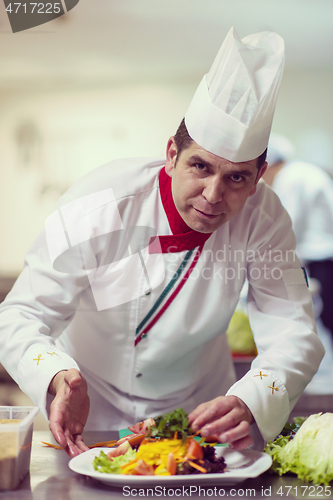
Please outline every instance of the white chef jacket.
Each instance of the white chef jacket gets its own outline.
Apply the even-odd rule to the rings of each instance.
[[[0,309],[1,363],[46,416],[48,402],[47,389],[52,378],[59,370],[78,367],[87,379],[92,404],[90,415],[91,427],[114,428],[182,406],[189,412],[200,403],[224,394],[236,395],[247,403],[265,440],[273,439],[282,428],[298,398],[317,370],[323,355],[323,347],[316,334],[311,300],[299,262],[294,253],[295,241],[289,217],[271,189],[262,182],[236,217],[223,225],[206,240],[198,259],[198,248],[189,256],[187,250],[171,253],[148,253],[151,235],[173,235],[161,200],[159,173],[164,164],[163,160],[130,159],[110,163],[90,173],[77,182],[61,199],[58,208],[48,219],[45,229],[28,252],[23,271]],[[258,351],[250,371],[237,383],[225,332],[238,301],[245,278],[249,280],[248,311]],[[135,334],[140,324],[151,314],[150,321],[164,308],[163,314],[135,346]],[[119,236],[127,228],[139,228],[139,236],[126,241]],[[172,287],[170,283],[179,270],[180,275]],[[103,402],[115,411],[111,416]],[[172,294],[177,294],[166,308]]]
[[[302,262],[333,259],[333,181],[326,172],[312,164],[298,160],[286,163],[274,178],[272,189],[276,192],[291,218],[297,242],[297,252]]]

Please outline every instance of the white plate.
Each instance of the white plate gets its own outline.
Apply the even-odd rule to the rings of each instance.
[[[164,476],[145,476],[113,474],[98,472],[93,468],[93,461],[95,456],[99,456],[101,450],[107,453],[111,448],[94,448],[79,455],[70,460],[69,467],[76,472],[96,479],[111,486],[123,487],[124,486],[146,486],[163,485],[167,487],[172,485],[197,484],[206,484],[231,485],[243,481],[248,478],[256,477],[268,469],[272,465],[272,460],[270,456],[264,453],[255,450],[247,449],[240,451],[231,450],[225,447],[216,447],[216,456],[224,456],[227,466],[225,473]]]

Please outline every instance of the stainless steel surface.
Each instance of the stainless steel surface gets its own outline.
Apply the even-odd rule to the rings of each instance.
[[[232,487],[216,487],[213,483],[210,487],[186,486],[184,490],[176,488],[163,489],[163,482],[160,488],[140,489],[133,490],[109,487],[91,478],[79,475],[71,471],[68,466],[69,458],[63,451],[44,447],[40,441],[54,442],[49,431],[38,431],[34,433],[32,451],[30,473],[25,479],[18,490],[0,493],[0,500],[71,500],[120,499],[137,497],[162,498],[176,497],[185,498],[225,497],[242,498],[264,498],[268,497],[274,500],[280,500],[285,497],[309,499],[318,498],[333,498],[332,487],[326,488],[307,484],[291,476],[278,477],[271,475],[267,472],[254,479],[248,479]],[[85,432],[85,441],[89,445],[102,441],[116,438],[117,433],[112,432]]]

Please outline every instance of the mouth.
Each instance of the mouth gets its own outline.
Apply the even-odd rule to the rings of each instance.
[[[194,209],[201,218],[210,219],[214,219],[221,215],[222,214],[211,214],[203,212],[199,210],[194,207],[193,207]]]

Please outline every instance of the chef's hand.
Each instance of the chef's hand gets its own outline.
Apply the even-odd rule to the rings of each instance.
[[[252,444],[253,440],[250,434],[250,427],[253,417],[249,409],[243,401],[237,397],[231,396],[221,396],[200,405],[189,415],[189,422],[194,432],[200,431],[201,435],[205,437],[214,436],[216,440],[222,443],[229,443],[229,447],[233,449],[238,450],[246,448]]]
[[[89,397],[87,393],[87,384],[85,379],[77,369],[69,369],[57,373],[52,380],[49,387],[49,393],[55,396],[50,406],[50,410],[49,427],[55,439],[61,447],[65,449],[68,454],[73,457],[77,455],[81,452],[89,449],[84,443],[81,435],[87,420],[90,404]]]

